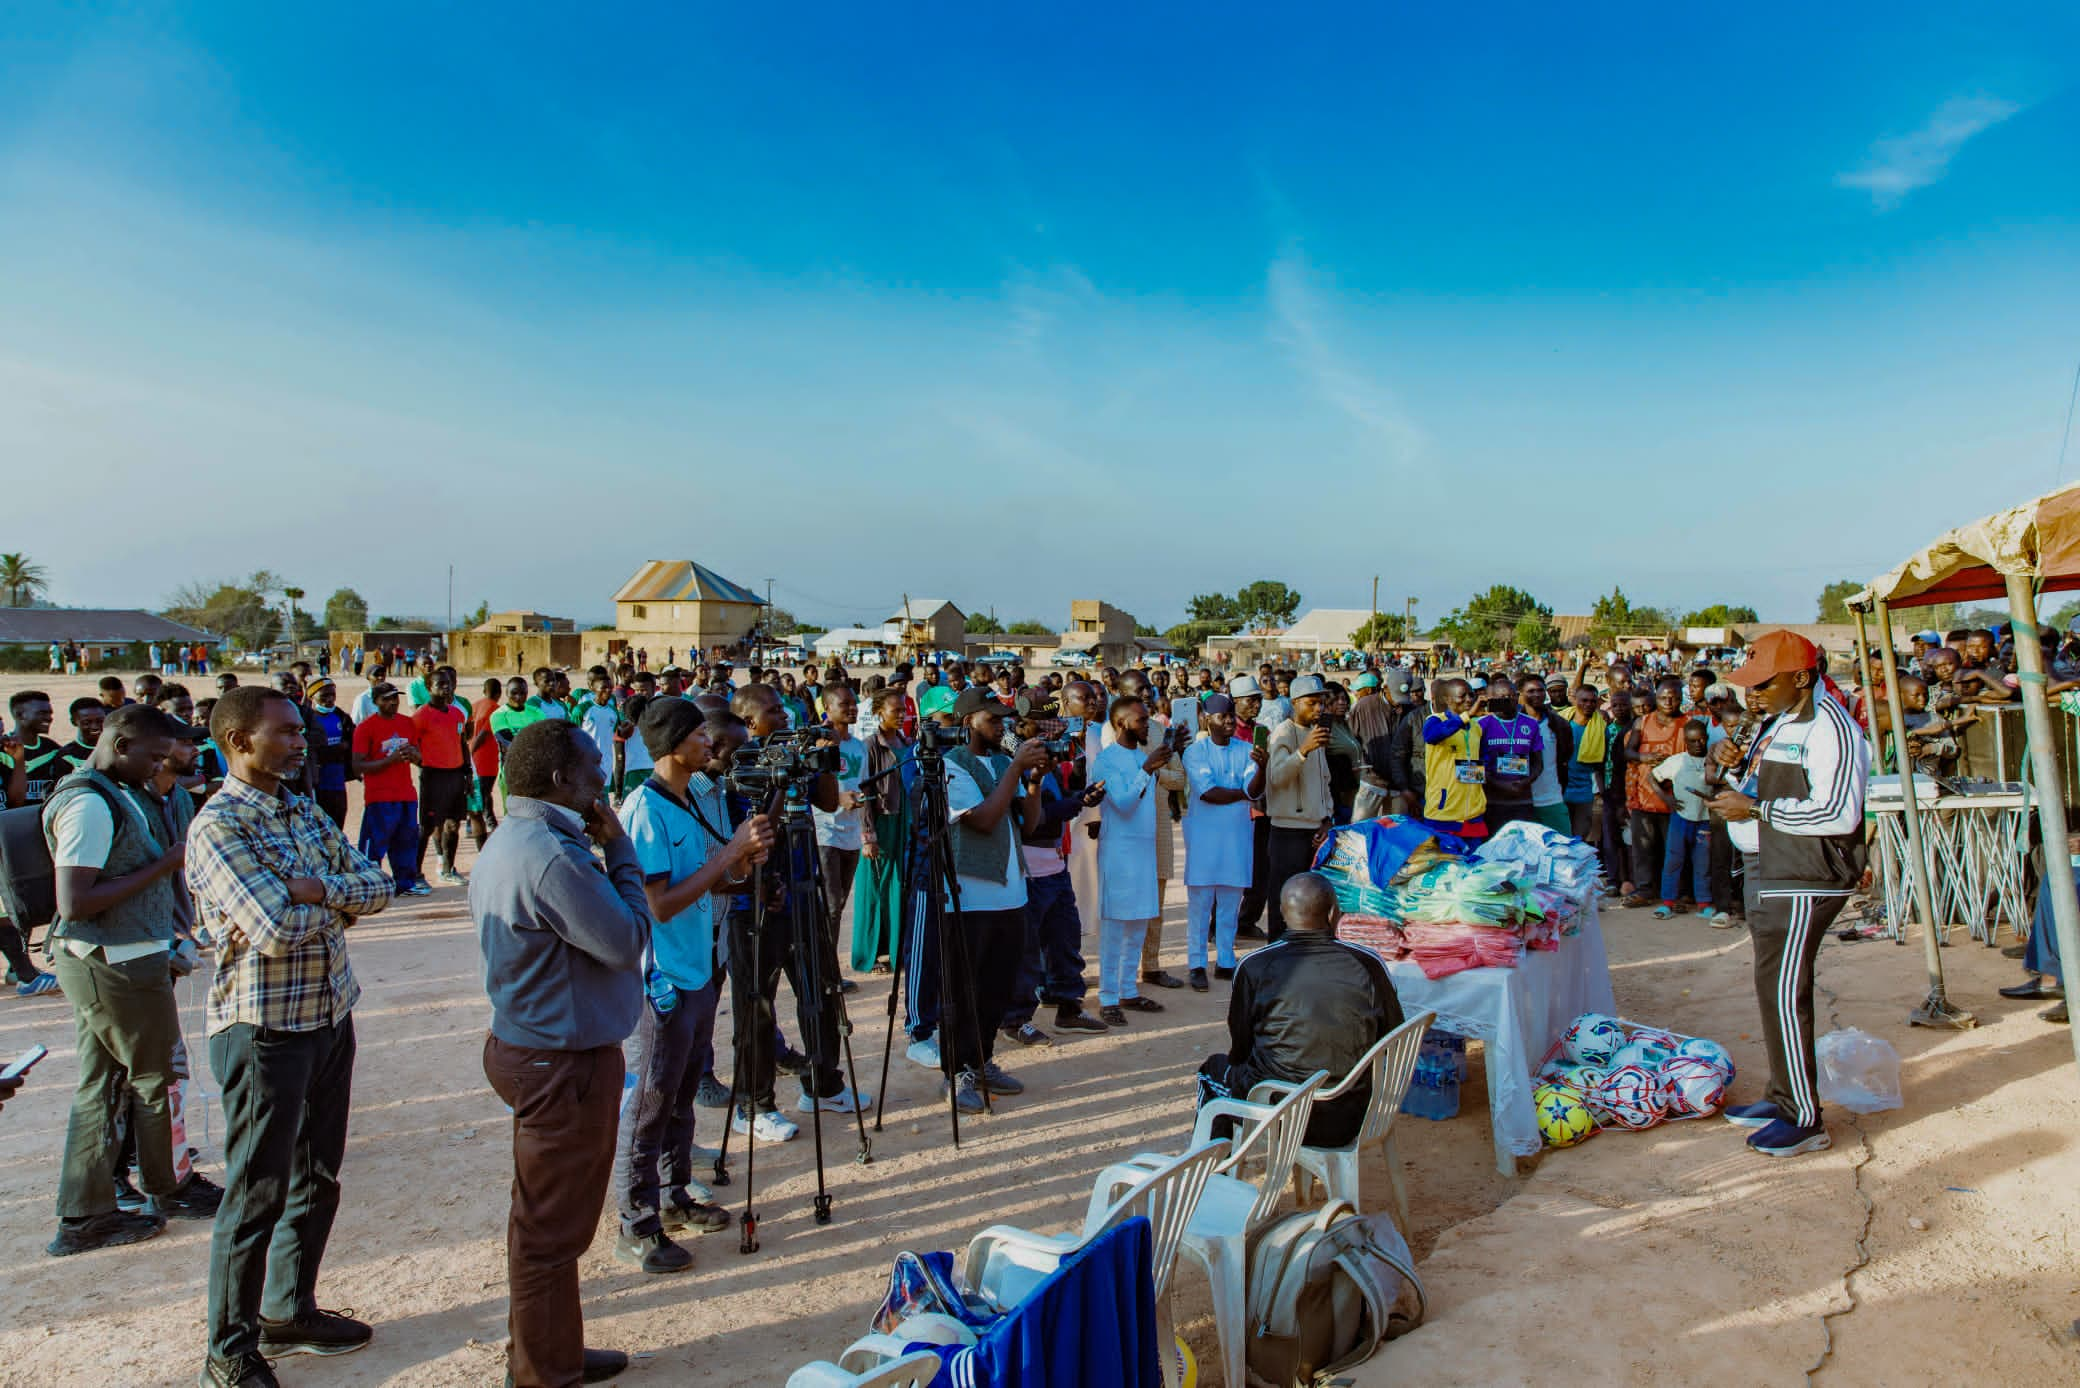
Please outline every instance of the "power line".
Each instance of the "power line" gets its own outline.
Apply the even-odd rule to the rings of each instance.
[[[2076,363],[2073,386],[2069,394],[2069,403],[2061,438],[2057,470],[2054,475],[2054,485],[2058,482],[2062,474],[2072,429],[2075,403],[2080,400],[2080,363]]]

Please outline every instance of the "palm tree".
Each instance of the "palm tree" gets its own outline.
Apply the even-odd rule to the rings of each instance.
[[[31,561],[27,555],[20,553],[0,554],[0,587],[6,590],[9,607],[21,607],[47,591],[47,577],[43,567]]]

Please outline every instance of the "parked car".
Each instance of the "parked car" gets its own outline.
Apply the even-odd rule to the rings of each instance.
[[[883,650],[873,647],[854,648],[845,655],[845,664],[866,667],[881,667],[887,664],[886,654]]]
[[[1096,662],[1091,652],[1080,650],[1058,651],[1052,657],[1051,664],[1057,667],[1070,668],[1088,668],[1094,666]]]

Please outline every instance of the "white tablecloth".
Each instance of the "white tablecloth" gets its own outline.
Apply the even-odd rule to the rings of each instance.
[[[1433,1011],[1437,1029],[1483,1041],[1497,1169],[1514,1176],[1514,1157],[1537,1155],[1542,1144],[1532,1100],[1533,1078],[1547,1051],[1573,1019],[1585,1012],[1616,1013],[1596,899],[1592,895],[1577,935],[1562,938],[1558,951],[1524,951],[1517,967],[1466,970],[1431,981],[1412,960],[1400,960],[1388,965],[1404,1014]]]

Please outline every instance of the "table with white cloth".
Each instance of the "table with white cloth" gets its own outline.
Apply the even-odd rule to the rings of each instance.
[[[1543,1146],[1532,1099],[1537,1069],[1569,1023],[1584,1012],[1616,1013],[1595,895],[1584,906],[1578,933],[1560,938],[1558,950],[1524,950],[1515,968],[1471,968],[1431,981],[1414,961],[1405,959],[1387,964],[1404,1015],[1433,1011],[1436,1029],[1483,1042],[1492,1129],[1498,1171],[1514,1177],[1516,1156],[1535,1156]]]

